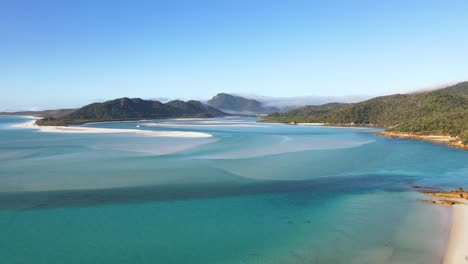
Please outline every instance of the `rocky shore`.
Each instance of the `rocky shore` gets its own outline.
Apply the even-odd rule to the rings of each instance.
[[[459,188],[455,190],[450,190],[446,191],[429,188],[417,186],[413,186],[417,191],[433,198],[429,200],[421,200],[424,202],[430,204],[437,204],[446,206],[450,206],[458,204],[468,204],[468,191]]]
[[[464,144],[459,138],[455,137],[440,135],[432,135],[413,133],[384,131],[382,132],[377,133],[377,135],[394,138],[416,139],[423,140],[431,141],[433,142],[445,144],[449,146],[454,148],[468,150],[468,144]]]

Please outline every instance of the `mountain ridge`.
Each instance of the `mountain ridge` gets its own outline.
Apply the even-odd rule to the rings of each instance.
[[[138,98],[131,98],[124,97],[100,103],[92,103],[82,107],[71,113],[57,118],[49,117],[37,121],[38,125],[60,125],[81,124],[90,122],[113,121],[148,119],[181,118],[202,118],[226,116],[227,114],[217,109],[194,100],[186,101],[174,100],[166,103],[162,103],[158,101],[149,100],[145,100]]]
[[[229,112],[233,113],[250,114],[266,114],[274,112],[280,110],[275,107],[264,106],[260,101],[254,99],[250,99],[240,96],[224,93],[219,93],[211,99],[207,101],[207,104],[220,110]]]

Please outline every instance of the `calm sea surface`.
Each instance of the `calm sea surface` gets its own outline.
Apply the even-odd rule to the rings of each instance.
[[[11,128],[13,124],[27,122],[28,118],[0,116],[0,263],[162,263],[166,264],[255,263],[441,263],[450,223],[449,210],[443,207],[427,205],[418,200],[425,198],[409,186],[415,185],[449,188],[468,185],[468,152],[420,141],[383,138],[373,135],[378,130],[368,129],[295,126],[257,123],[251,118],[222,118],[216,119],[143,121],[139,129],[166,131],[195,131],[212,134],[212,138],[169,138],[124,134],[73,134],[43,133],[33,129]],[[96,127],[136,129],[136,122],[87,124]]]

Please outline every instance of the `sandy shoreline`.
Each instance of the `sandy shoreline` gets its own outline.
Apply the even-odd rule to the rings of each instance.
[[[422,200],[426,203],[447,206],[451,207],[452,211],[452,223],[451,225],[448,243],[446,249],[443,264],[464,264],[468,263],[468,192],[463,190],[462,188],[457,188],[457,190],[446,191],[416,187],[423,193],[433,198],[429,200]]]
[[[70,133],[93,134],[97,134],[101,133],[108,134],[110,133],[115,134],[135,134],[147,136],[162,137],[194,138],[207,138],[213,136],[210,134],[199,132],[172,131],[157,131],[134,129],[115,129],[105,128],[85,127],[75,126],[77,127],[54,126],[39,126],[35,124],[36,120],[35,118],[27,122],[18,124],[11,125],[10,127],[15,128],[19,128],[36,129],[41,132],[52,133]]]
[[[453,208],[452,226],[451,228],[449,242],[444,259],[444,264],[464,264],[468,263],[468,204],[457,204],[452,206]]]
[[[326,124],[322,123],[297,123],[297,125],[308,126],[323,126]]]

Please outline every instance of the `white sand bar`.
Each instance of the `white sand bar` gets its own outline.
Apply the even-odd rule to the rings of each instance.
[[[468,264],[468,205],[464,204],[457,204],[453,206],[453,216],[452,225],[451,229],[449,242],[448,246],[444,260],[444,264]]]
[[[194,138],[205,138],[212,137],[212,135],[205,133],[197,132],[175,131],[154,131],[150,130],[130,129],[118,129],[104,128],[86,127],[76,126],[72,127],[58,126],[39,126],[35,124],[36,120],[34,119],[24,123],[11,125],[11,127],[16,128],[27,128],[36,129],[41,132],[54,133],[71,133],[94,134],[102,133],[125,134],[135,134],[147,136],[162,137]]]
[[[308,126],[323,126],[326,124],[322,123],[297,123],[297,125]]]

